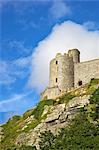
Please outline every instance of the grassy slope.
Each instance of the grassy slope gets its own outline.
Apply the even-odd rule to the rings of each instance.
[[[27,132],[37,126],[41,121],[41,120],[46,118],[48,116],[46,115],[42,116],[45,106],[51,106],[56,105],[62,103],[68,103],[73,97],[78,96],[88,95],[88,94],[92,95],[91,97],[90,104],[87,109],[87,114],[88,112],[87,118],[88,116],[89,121],[94,119],[97,118],[98,113],[95,113],[98,111],[96,107],[96,102],[98,106],[98,103],[97,103],[99,96],[99,92],[98,94],[97,90],[95,91],[96,85],[97,84],[99,84],[99,80],[97,79],[98,80],[93,80],[88,84],[83,87],[82,88],[85,92],[84,93],[80,92],[83,90],[80,88],[64,95],[61,97],[60,97],[58,102],[54,100],[44,100],[39,102],[37,106],[33,109],[29,110],[25,113],[24,113],[22,117],[18,116],[15,116],[11,119],[4,125],[3,124],[4,134],[5,136],[1,142],[1,146],[2,150],[5,150],[14,145],[16,139],[19,134],[23,132]],[[34,116],[34,118],[28,126],[23,130],[21,129],[26,125],[26,121],[30,116]],[[94,94],[93,96],[92,93],[94,93]],[[96,92],[95,94],[94,92],[94,91]]]

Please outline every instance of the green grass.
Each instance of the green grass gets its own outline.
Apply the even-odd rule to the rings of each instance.
[[[33,112],[35,108],[33,109],[27,110],[23,115],[23,119],[25,119],[31,116],[32,114],[33,116]]]
[[[50,99],[51,100],[44,100],[39,102],[37,106],[34,110],[33,113],[34,117],[38,120],[39,120],[43,119],[41,117],[44,110],[44,108],[46,105],[49,106],[53,105],[54,101]]]
[[[97,89],[93,92],[93,93],[90,98],[90,103],[94,104],[92,103],[94,103],[99,105],[99,88]]]
[[[9,119],[7,123],[1,127],[3,127],[4,135],[5,135],[4,139],[1,142],[0,146],[1,150],[6,150],[12,146],[13,146],[18,135],[19,135],[23,132],[27,133],[32,129],[36,127],[41,121],[42,119],[46,119],[47,115],[46,113],[44,116],[42,115],[45,108],[45,106],[53,106],[59,104],[65,103],[66,104],[76,96],[80,96],[80,91],[78,91],[78,95],[75,94],[75,92],[71,92],[67,93],[61,97],[60,97],[58,101],[52,100],[53,99],[47,100],[43,100],[39,102],[37,106],[33,109],[29,110],[22,115],[24,116],[15,116],[11,118],[13,119]],[[81,108],[80,112],[83,113],[87,114],[87,118],[89,122],[96,121],[99,119],[99,108],[98,110],[99,104],[99,88],[97,89],[96,90],[96,85],[99,84],[99,79],[93,79],[95,80],[91,80],[90,84],[89,84],[85,86],[86,90],[86,91],[85,95],[89,94],[91,95],[90,100],[90,105],[86,106],[85,108]],[[30,124],[27,124],[25,120],[32,115],[34,116],[34,118],[31,122]],[[22,129],[26,124],[27,126],[23,131]]]
[[[66,104],[76,96],[74,95],[73,95],[70,93],[66,93],[66,94],[59,98],[58,104],[66,103]]]
[[[91,94],[89,95],[93,94],[96,89],[96,85],[98,85],[99,83],[99,79],[93,79],[93,81],[92,79],[88,85],[88,94]]]
[[[14,145],[12,144],[14,144],[17,137],[17,136],[23,132],[27,132],[26,133],[30,130],[34,128],[39,124],[42,119],[46,119],[44,118],[48,116],[46,115],[45,114],[42,118],[42,114],[44,110],[44,108],[46,105],[49,106],[53,105],[53,100],[42,100],[44,101],[40,101],[37,106],[33,109],[28,111],[24,114],[23,115],[22,117],[18,116],[15,116],[10,119],[9,120],[6,124],[2,126],[3,128],[4,133],[5,137],[4,138],[1,142],[1,145],[0,145],[2,148],[2,150],[4,149],[5,150],[8,146],[8,148],[12,146]],[[30,124],[28,124],[27,123],[27,127],[22,131],[22,129],[26,124],[24,121],[26,120],[24,119],[26,119],[32,115],[34,115],[34,117],[33,122],[32,120]]]
[[[44,106],[47,106],[45,105],[50,106],[54,104],[54,101],[51,99],[47,100],[43,100],[39,102],[37,106],[33,109],[29,110],[23,114],[23,118],[25,119],[30,116],[33,115],[34,115],[34,118],[40,120],[43,112],[44,110]]]
[[[90,81],[90,85],[94,85],[99,84],[99,79],[93,79]]]
[[[90,97],[89,101],[90,99],[90,104],[87,108],[88,115],[88,119],[92,121],[99,121],[99,88],[95,90]]]
[[[24,130],[24,132],[26,132],[30,131],[30,130],[35,128],[40,122],[39,121],[35,119],[36,120],[34,120],[29,124],[28,125]]]
[[[3,131],[5,136],[3,140],[2,139],[1,144],[2,150],[4,148],[5,149],[9,147],[11,146],[9,145],[13,145],[15,141],[16,138],[20,132],[18,131],[19,129],[19,123],[21,119],[21,117],[19,116],[15,116],[10,119],[8,121],[5,125],[1,126],[3,127]]]

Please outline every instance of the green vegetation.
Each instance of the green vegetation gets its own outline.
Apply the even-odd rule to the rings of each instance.
[[[99,83],[99,79],[92,79],[88,85],[88,94],[92,95],[96,89],[96,85],[98,85]]]
[[[99,113],[97,107],[99,107],[99,88],[97,89],[96,89],[90,98],[90,104],[87,106],[83,107],[80,109],[80,113],[76,118],[72,120],[72,122],[68,128],[67,127],[60,130],[59,134],[55,136],[51,131],[47,131],[41,134],[40,139],[41,137],[41,141],[39,142],[40,148],[40,150],[91,150],[98,150],[99,148],[99,134],[98,121],[99,117],[98,115]],[[95,126],[94,121],[96,121],[96,125]]]
[[[99,88],[97,89],[96,89],[90,98],[90,103],[93,104],[98,104],[99,106]]]
[[[98,126],[99,120],[99,87],[97,90],[95,85],[99,84],[99,79],[94,79],[96,80],[91,80],[90,84],[85,85],[85,86],[68,93],[67,93],[61,97],[60,97],[58,101],[54,100],[44,100],[39,102],[37,106],[33,109],[29,110],[22,115],[24,116],[15,116],[8,120],[6,124],[1,127],[3,127],[4,137],[1,142],[0,145],[1,150],[36,150],[36,148],[32,146],[26,146],[24,145],[20,147],[16,147],[15,144],[16,138],[23,132],[27,133],[32,129],[36,127],[42,120],[42,119],[46,119],[47,116],[49,112],[50,107],[48,109],[47,113],[43,115],[44,109],[45,111],[46,106],[52,106],[59,104],[65,103],[66,104],[70,101],[76,96],[91,95],[89,101],[90,99],[90,103],[86,106],[79,109],[79,114],[72,122],[68,128],[65,128],[61,130],[57,136],[54,135],[49,131],[46,132],[41,134],[40,139],[41,137],[40,146],[40,150],[63,150],[90,150],[90,149],[94,150],[98,150],[99,148],[99,143],[98,145],[99,137],[99,130],[97,126]]]
[[[80,115],[76,118],[75,118],[72,124],[69,128],[67,128],[61,129],[61,130],[57,136],[55,136],[49,131],[42,133],[41,138],[40,146],[40,150],[91,150],[98,150],[99,148],[99,129],[92,124],[86,119],[85,115]]]
[[[53,100],[49,99],[50,100],[46,100],[40,101],[36,108],[36,110],[35,108],[33,114],[36,119],[41,120],[42,113],[43,113],[45,105],[49,106],[52,105],[53,105]]]
[[[70,93],[66,93],[66,94],[59,98],[58,104],[66,103],[66,104],[76,96]]]
[[[34,118],[40,120],[41,120],[41,117],[44,110],[44,108],[46,105],[49,106],[54,104],[54,101],[51,99],[47,100],[43,100],[39,102],[37,106],[33,109],[28,111],[23,114],[23,118],[26,119],[26,118],[32,116],[30,115],[34,115]]]
[[[94,121],[92,120],[99,122],[99,88],[97,89],[93,92],[93,93],[90,98],[90,103],[87,108],[88,118],[90,121]]]
[[[30,123],[26,126],[26,129],[25,127],[23,131],[26,133],[30,130],[35,128],[40,122],[36,119],[32,120],[34,121],[30,121],[32,122]]]
[[[28,132],[29,130],[34,128],[39,124],[42,119],[46,119],[47,115],[46,114],[43,116],[42,116],[44,109],[45,106],[49,106],[53,105],[53,100],[49,99],[51,100],[45,100],[47,101],[44,100],[39,102],[36,108],[31,111],[31,115],[35,116],[34,117],[33,121],[29,124],[28,124],[27,128],[25,128],[24,132]],[[25,113],[25,117],[26,119],[26,115],[29,116],[26,114]],[[29,114],[30,116],[30,111]]]
[[[18,131],[19,127],[18,123],[19,124],[21,117],[19,116],[15,116],[10,119],[8,121],[4,126],[3,124],[3,131],[5,136],[3,140],[1,142],[1,148],[6,150],[11,144],[12,146],[15,141],[15,137],[16,138],[19,132]]]
[[[36,150],[36,147],[34,146],[28,146],[22,145],[21,147],[16,149],[17,150]]]
[[[9,148],[5,149],[8,150],[36,150],[36,147],[34,146],[28,146],[22,145],[21,147],[13,146]]]
[[[32,129],[36,127],[40,122],[42,119],[46,119],[44,118],[48,116],[46,115],[45,114],[42,118],[42,114],[44,110],[44,108],[47,104],[47,106],[53,105],[53,100],[42,100],[44,101],[40,101],[37,106],[33,109],[30,110],[25,113],[24,113],[22,117],[18,116],[15,116],[8,120],[8,121],[5,125],[1,126],[3,127],[4,134],[5,136],[1,142],[0,145],[2,148],[2,150],[7,150],[5,149],[9,148],[14,145],[16,139],[18,135],[22,133],[23,132],[27,132]],[[25,120],[29,117],[33,115],[34,117],[34,118],[26,127],[26,129],[25,127],[23,131],[22,129],[26,124]]]
[[[90,85],[94,85],[99,84],[99,79],[93,79],[95,78],[91,79],[90,84]]]

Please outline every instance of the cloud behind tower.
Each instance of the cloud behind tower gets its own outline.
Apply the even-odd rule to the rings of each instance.
[[[91,31],[85,28],[85,26],[71,21],[65,21],[64,23],[58,24],[54,26],[51,33],[43,40],[39,42],[37,47],[34,50],[34,52],[32,58],[32,64],[31,73],[28,84],[29,84],[30,87],[35,88],[40,92],[45,88],[48,83],[49,73],[49,64],[51,59],[55,57],[56,53],[60,52],[63,53],[67,51],[69,49],[76,48],[80,50],[81,54],[81,60],[83,61],[97,58],[98,56],[99,58],[99,31],[97,30]]]

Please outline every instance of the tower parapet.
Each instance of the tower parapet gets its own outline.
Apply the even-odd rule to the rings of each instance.
[[[72,57],[73,57],[73,62],[75,63],[79,63],[80,61],[80,51],[77,49],[72,49],[68,51],[69,56]]]
[[[59,53],[58,53],[55,58],[51,61],[50,66],[50,74],[49,85],[50,89],[52,87],[58,86],[61,91],[65,91],[70,88],[73,87],[74,83],[74,66],[73,57],[69,57],[69,54],[66,54],[66,53],[63,55]]]

